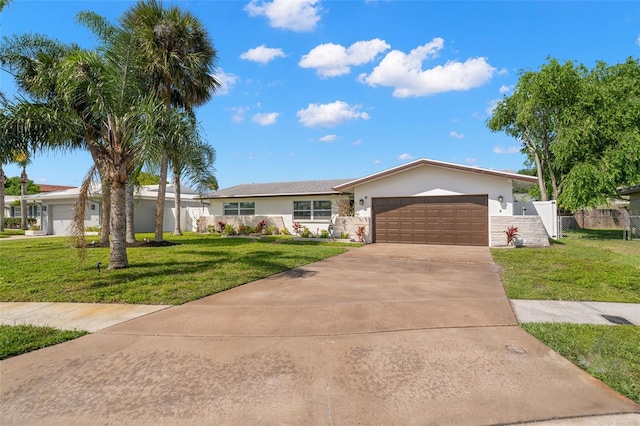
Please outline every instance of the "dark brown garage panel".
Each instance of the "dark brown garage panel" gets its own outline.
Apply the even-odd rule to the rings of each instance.
[[[385,198],[373,198],[372,202],[373,212],[374,242],[385,243],[404,243],[427,244],[458,245],[488,246],[488,195],[463,195],[461,196],[397,197]]]

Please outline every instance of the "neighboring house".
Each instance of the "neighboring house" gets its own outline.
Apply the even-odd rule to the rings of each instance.
[[[21,196],[6,195],[5,198],[5,208],[4,217],[13,218],[21,218],[21,209],[20,205],[15,205],[21,200]],[[41,214],[40,205],[28,199],[27,204],[27,215],[28,219],[36,219],[36,224],[40,225],[40,220]],[[63,190],[71,189],[75,187],[69,186],[41,184],[39,186],[39,194]]]
[[[29,202],[39,206],[40,215],[39,222],[41,229],[49,235],[68,235],[73,218],[74,208],[80,192],[80,188],[73,188],[59,191],[29,195],[25,197]],[[135,191],[134,224],[134,232],[154,232],[155,211],[158,189],[158,185],[146,185]],[[100,184],[93,184],[90,193],[85,212],[85,227],[102,227],[102,201]],[[190,207],[194,208],[202,206],[202,201],[196,199],[196,192],[184,185],[181,189],[182,224],[185,229],[193,229],[194,225],[189,222],[189,218],[186,212],[186,208]],[[173,231],[175,223],[174,204],[174,194],[173,185],[167,185],[167,191],[165,201],[164,232]]]
[[[640,215],[640,185],[636,185],[631,187],[625,188],[619,191],[619,195],[628,196],[629,202],[629,210],[630,214],[636,216]]]
[[[497,246],[505,244],[504,231],[510,222],[516,220],[513,215],[513,188],[530,186],[538,182],[535,177],[420,158],[412,162],[357,179],[241,185],[214,192],[203,197],[211,201],[210,210],[213,222],[241,216],[247,219],[265,217],[279,221],[291,231],[295,221],[315,232],[319,229],[328,229],[332,224],[336,237],[342,221],[340,207],[349,199],[353,207],[355,219],[366,226],[366,241],[379,242]]]

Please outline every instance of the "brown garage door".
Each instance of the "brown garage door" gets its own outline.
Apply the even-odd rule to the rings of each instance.
[[[385,243],[403,243],[488,246],[488,195],[465,195],[460,196],[401,197],[385,198],[373,198],[373,212],[374,242]]]

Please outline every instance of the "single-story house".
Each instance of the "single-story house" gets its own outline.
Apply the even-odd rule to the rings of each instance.
[[[249,224],[264,218],[280,224],[291,231],[295,222],[307,227],[314,233],[318,230],[332,228],[335,237],[342,230],[341,221],[347,220],[341,210],[351,205],[354,222],[366,226],[366,242],[445,244],[492,246],[505,245],[504,231],[513,217],[513,187],[528,187],[538,182],[536,177],[426,159],[419,159],[363,178],[313,181],[238,185],[202,196],[210,202],[210,224],[236,218]]]
[[[21,207],[17,204],[20,200],[22,196],[5,195],[5,206],[4,217],[11,218],[21,218]],[[37,219],[39,224],[39,219],[41,215],[40,206],[33,201],[27,200],[27,217],[30,219]],[[75,188],[72,186],[55,185],[45,184],[38,184],[39,193],[47,193]]]
[[[80,188],[73,188],[64,190],[25,196],[29,204],[38,205],[38,225],[48,235],[67,235],[73,219],[74,208],[80,192]],[[158,193],[158,185],[147,185],[136,189],[134,209],[134,232],[154,232],[156,202]],[[102,195],[101,184],[92,184],[85,214],[85,227],[102,227]],[[198,194],[190,188],[182,186],[181,190],[182,226],[186,229],[192,230],[195,226],[189,222],[190,218],[186,213],[186,207],[202,207],[202,200],[196,199]],[[168,184],[165,199],[165,209],[163,230],[166,232],[173,231],[175,223],[174,204],[174,192],[173,185]]]
[[[623,196],[628,196],[629,202],[629,209],[630,215],[635,216],[640,215],[640,185],[636,185],[627,188],[621,189],[618,193]]]

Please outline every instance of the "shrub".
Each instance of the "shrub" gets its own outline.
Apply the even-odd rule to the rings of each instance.
[[[236,229],[232,226],[234,225],[226,224],[224,228],[224,235],[232,236],[237,234]]]
[[[218,221],[217,226],[218,224],[218,232],[223,233],[225,232],[225,229],[227,225],[227,222],[223,221]]]
[[[284,235],[292,235],[290,231],[286,227],[282,229],[281,232]]]
[[[208,233],[212,233],[216,232],[216,227],[213,225],[208,225],[206,228],[206,232]]]
[[[517,236],[518,228],[513,226],[511,226],[505,231],[507,238],[507,245],[514,243]]]
[[[248,235],[252,233],[254,233],[255,229],[253,227],[243,224],[238,227],[238,233],[242,235]]]
[[[97,226],[88,226],[90,227],[86,227],[85,230],[87,232],[99,232],[101,231],[101,227]]]
[[[363,226],[358,226],[356,233],[357,237],[358,235],[359,242],[364,242],[365,233],[366,229],[366,226],[362,225]]]
[[[329,231],[327,230],[321,230],[320,234],[319,235],[320,238],[329,238]]]
[[[40,226],[34,224],[29,227],[29,230],[34,231],[38,231],[40,230]]]
[[[256,232],[261,233],[265,230],[266,226],[266,222],[265,220],[261,220],[256,226],[255,228]]]
[[[300,235],[306,227],[303,227],[300,223],[296,222],[293,225],[293,227],[295,234]]]
[[[265,234],[268,235],[277,235],[280,233],[279,229],[275,226],[268,226],[264,231]]]
[[[345,232],[341,232],[340,237],[340,239],[349,239],[349,233]]]
[[[311,231],[307,228],[309,227],[304,226],[299,234],[301,237],[305,238],[309,238],[313,236]]]

